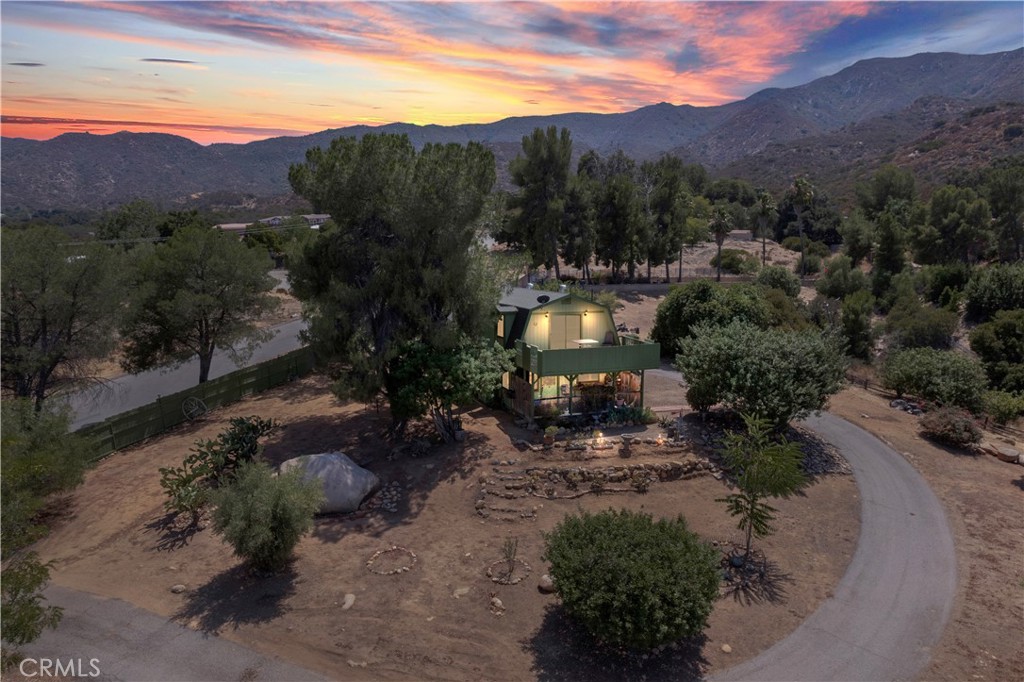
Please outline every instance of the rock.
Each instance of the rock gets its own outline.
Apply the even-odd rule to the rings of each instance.
[[[555,592],[555,588],[553,580],[548,574],[543,574],[539,580],[538,587],[539,591],[547,594]]]
[[[356,599],[356,595],[351,593],[345,594],[343,603],[341,607],[342,610],[347,610],[351,608],[354,603]]]
[[[1004,445],[996,445],[996,454],[997,458],[1005,462],[1016,463],[1022,454],[1014,448]]]
[[[732,651],[732,647],[728,644],[724,644],[721,646],[721,650],[725,653],[731,653]]]
[[[346,455],[339,452],[300,456],[283,462],[279,468],[282,473],[297,469],[303,472],[302,476],[305,481],[321,480],[326,498],[320,509],[320,513],[347,513],[356,511],[365,498],[377,490],[381,484],[377,475],[359,466]]]
[[[491,607],[496,610],[504,610],[504,606],[502,601],[497,597],[492,597],[490,601]]]
[[[178,594],[185,592],[187,588],[184,584],[174,584],[170,589],[171,593]]]
[[[465,595],[469,593],[470,589],[469,587],[460,587],[455,589],[452,595],[454,598],[458,599]]]

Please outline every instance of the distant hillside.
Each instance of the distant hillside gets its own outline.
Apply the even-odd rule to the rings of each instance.
[[[705,165],[714,173],[740,175],[765,186],[782,186],[797,172],[811,172],[815,180],[848,184],[850,177],[928,134],[939,119],[950,121],[979,106],[1002,102],[1024,102],[1024,50],[987,55],[923,54],[905,58],[865,60],[832,75],[795,88],[763,90],[742,101],[716,107],[675,106],[663,103],[620,114],[575,113],[506,119],[494,123],[451,126],[392,124],[380,127],[355,126],[298,137],[279,137],[242,145],[216,144],[205,147],[174,135],[133,133],[98,135],[71,133],[43,142],[4,138],[1,146],[3,211],[9,213],[64,208],[105,208],[140,197],[163,203],[190,204],[212,195],[241,201],[288,194],[287,168],[302,160],[308,147],[325,146],[335,137],[387,132],[408,134],[414,144],[477,141],[493,149],[499,164],[499,182],[507,185],[507,163],[518,153],[521,138],[538,126],[568,127],[572,132],[577,155],[590,148],[607,155],[620,148],[636,159],[654,158],[668,151]],[[982,163],[985,158],[971,155],[963,160]],[[992,153],[1003,153],[1002,147],[988,143]]]

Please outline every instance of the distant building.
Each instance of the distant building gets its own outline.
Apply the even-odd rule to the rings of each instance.
[[[250,224],[246,223],[224,223],[212,226],[216,229],[241,235],[245,233]]]
[[[311,227],[318,227],[331,218],[330,214],[305,214],[300,217],[304,218]]]

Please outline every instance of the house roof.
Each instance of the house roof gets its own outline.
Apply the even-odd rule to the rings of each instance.
[[[569,296],[569,292],[556,292],[518,287],[510,290],[499,300],[498,309],[503,312],[511,312],[508,308],[531,310],[541,307],[549,303]]]

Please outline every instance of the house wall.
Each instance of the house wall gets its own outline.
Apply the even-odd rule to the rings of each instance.
[[[544,350],[554,348],[577,347],[570,342],[578,338],[593,339],[602,344],[608,331],[614,335],[614,325],[611,315],[607,309],[590,302],[570,297],[552,302],[546,306],[533,310],[523,337],[525,342]],[[563,336],[569,343],[563,346],[560,340]],[[579,324],[579,337],[576,331],[577,320]],[[563,331],[568,321],[569,332]]]

